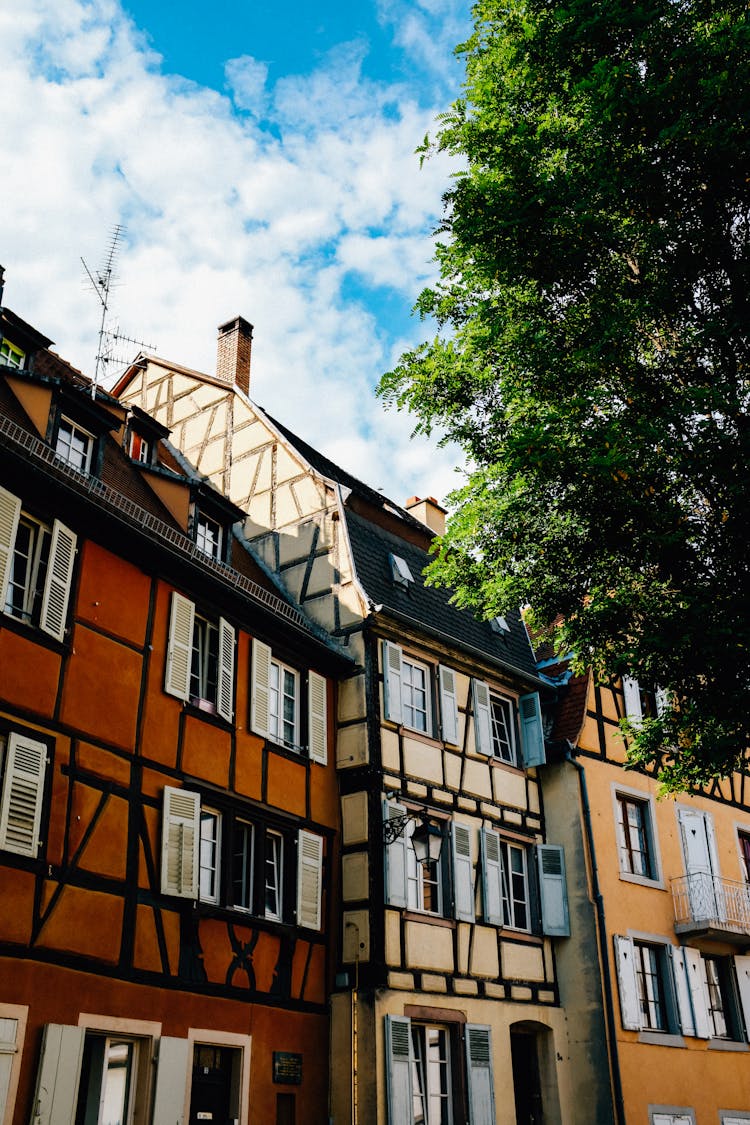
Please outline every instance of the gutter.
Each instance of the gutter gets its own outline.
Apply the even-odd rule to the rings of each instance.
[[[568,741],[565,759],[577,770],[583,811],[587,847],[590,859],[591,880],[596,912],[596,919],[599,941],[606,1022],[608,1051],[615,1120],[615,1125],[627,1125],[624,1106],[621,1075],[617,1045],[616,1026],[604,905],[599,882],[590,805],[584,766],[575,757],[575,747]]]

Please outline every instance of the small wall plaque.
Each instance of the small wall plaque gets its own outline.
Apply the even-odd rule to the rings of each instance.
[[[273,1052],[273,1082],[279,1084],[301,1085],[302,1080],[302,1054],[287,1052]]]

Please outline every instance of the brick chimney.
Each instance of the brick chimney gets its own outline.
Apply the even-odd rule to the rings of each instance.
[[[438,535],[445,534],[445,517],[448,511],[441,507],[433,496],[424,499],[414,496],[406,501],[405,508],[414,517],[420,521]]]
[[[228,384],[238,386],[245,394],[249,394],[251,356],[253,327],[244,317],[238,316],[222,325],[218,328],[217,362],[216,378]]]

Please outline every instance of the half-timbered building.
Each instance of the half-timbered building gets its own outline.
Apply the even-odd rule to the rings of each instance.
[[[397,505],[321,455],[248,399],[251,326],[240,317],[220,329],[217,373],[213,377],[159,358],[142,356],[114,389],[122,401],[149,413],[171,429],[173,442],[247,513],[245,532],[271,572],[278,575],[297,603],[351,653],[358,671],[341,685],[338,700],[336,748],[342,823],[340,966],[332,999],[332,1113],[334,1122],[445,1125],[579,1121],[570,1103],[567,1036],[555,969],[555,948],[568,940],[564,850],[546,831],[538,778],[545,764],[544,714],[553,693],[538,676],[533,653],[519,614],[484,623],[452,605],[446,592],[426,586],[423,572],[442,511],[433,500]]]
[[[568,1021],[575,1101],[592,1105],[592,1121],[613,1121],[618,1125],[739,1125],[750,1121],[750,826],[748,775],[738,773],[702,792],[663,798],[653,772],[624,768],[626,744],[619,722],[626,718],[636,725],[668,702],[663,692],[647,690],[630,678],[599,685],[591,673],[575,677],[551,655],[540,663],[540,672],[559,684],[560,702],[542,785],[549,832],[564,844],[574,878],[569,878],[571,939],[558,949],[557,965],[561,997]]]
[[[333,722],[336,678],[352,663],[322,631],[307,620],[233,529],[240,512],[169,443],[167,426],[103,393],[47,349],[50,341],[5,309],[0,344],[0,1118],[3,1125],[172,1125],[199,1121],[317,1125],[328,1118],[329,995],[335,971],[339,822]]]

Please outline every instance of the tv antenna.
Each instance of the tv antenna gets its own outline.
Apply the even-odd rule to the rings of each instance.
[[[121,333],[118,325],[114,328],[108,328],[108,320],[110,293],[116,278],[116,270],[115,266],[119,243],[125,228],[118,223],[113,229],[103,265],[93,274],[82,257],[81,262],[102,308],[94,376],[91,394],[95,398],[101,376],[105,375],[108,364],[128,362],[115,356],[116,345],[123,343],[133,344],[145,350],[154,351],[155,347]]]

